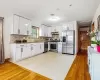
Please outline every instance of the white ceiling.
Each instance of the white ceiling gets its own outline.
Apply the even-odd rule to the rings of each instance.
[[[56,24],[64,22],[78,20],[76,21],[88,22],[92,20],[95,12],[100,2],[100,0],[0,0],[0,15],[2,18],[2,15],[6,15],[10,13],[16,13],[31,19],[36,22],[39,22],[43,24],[47,24],[49,25]],[[61,19],[60,21],[56,22],[49,21],[48,19],[50,16],[50,14],[55,14],[55,15],[60,17]],[[73,6],[68,6],[71,5]]]

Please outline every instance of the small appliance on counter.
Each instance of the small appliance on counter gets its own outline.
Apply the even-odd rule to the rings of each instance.
[[[27,40],[23,39],[24,40],[15,40],[15,43],[27,43]]]
[[[17,43],[21,43],[21,40],[16,40],[13,42]]]

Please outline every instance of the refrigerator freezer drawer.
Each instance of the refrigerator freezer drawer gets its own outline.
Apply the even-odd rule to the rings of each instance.
[[[71,48],[72,47],[69,48],[63,47],[62,52],[63,50],[63,53],[75,54],[73,52],[73,47]]]

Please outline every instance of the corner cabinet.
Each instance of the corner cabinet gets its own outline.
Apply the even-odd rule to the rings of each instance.
[[[13,16],[8,18],[9,23],[8,21],[9,26],[11,26],[11,34],[15,34],[24,35],[31,35],[32,33],[32,31],[31,20],[21,17],[17,15],[13,15]]]

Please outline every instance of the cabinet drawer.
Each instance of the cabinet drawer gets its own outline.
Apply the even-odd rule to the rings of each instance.
[[[17,49],[19,47],[27,47],[27,44],[16,44]]]

